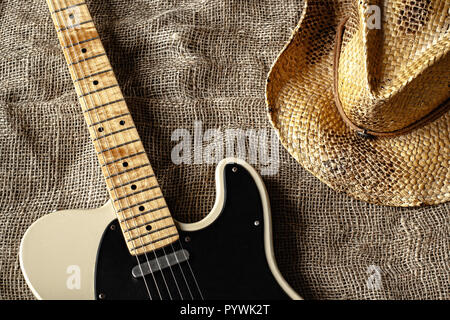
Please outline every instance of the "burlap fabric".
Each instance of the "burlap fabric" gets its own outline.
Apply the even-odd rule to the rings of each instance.
[[[146,148],[174,216],[182,221],[195,221],[206,215],[214,200],[214,164],[176,165],[170,157],[175,142],[170,140],[173,131],[182,127],[193,133],[195,120],[201,120],[205,129],[269,129],[264,100],[264,83],[271,64],[288,39],[300,16],[301,1],[185,1],[113,0],[88,2]],[[0,299],[29,299],[33,296],[26,286],[19,269],[18,256],[19,241],[28,226],[42,215],[57,209],[98,207],[108,199],[104,184],[45,2],[41,0],[23,1],[3,0],[0,4],[0,233]],[[296,290],[305,298],[352,298],[389,299],[449,298],[450,267],[449,263],[450,237],[449,204],[420,208],[395,208],[370,205],[333,191],[303,169],[281,146],[279,150],[280,166],[276,174],[263,176],[272,202],[276,254],[281,271]]]

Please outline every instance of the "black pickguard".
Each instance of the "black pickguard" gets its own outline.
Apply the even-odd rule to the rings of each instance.
[[[207,228],[193,232],[180,232],[180,242],[164,248],[166,255],[181,247],[190,252],[189,265],[184,262],[146,276],[146,280],[152,299],[202,299],[240,299],[288,299],[288,297],[277,283],[268,266],[264,249],[264,224],[262,204],[257,187],[252,177],[242,166],[228,163],[225,167],[225,186],[226,194],[225,205],[219,218]],[[137,264],[136,257],[130,256],[116,219],[105,231],[99,248],[96,267],[96,297],[103,299],[150,299],[143,278],[135,279],[130,272]],[[146,256],[150,260],[155,259],[155,253],[151,253]],[[191,269],[195,275],[201,294],[197,288]],[[147,258],[143,255],[138,258],[143,263]],[[156,254],[159,256],[165,253],[160,249]],[[259,221],[259,225],[255,225],[255,221]],[[238,169],[233,173],[233,167]]]

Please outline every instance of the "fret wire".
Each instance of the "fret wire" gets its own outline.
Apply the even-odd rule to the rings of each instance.
[[[88,127],[92,127],[102,123],[116,119],[130,115],[130,113],[129,112],[125,112],[127,113],[120,114],[103,120],[96,122],[92,124],[89,124]]]
[[[105,152],[107,152],[120,147],[128,145],[133,143],[140,142],[140,139],[137,139],[130,141],[114,146],[107,149],[105,149],[99,152],[97,152],[97,154],[101,154]]]
[[[119,222],[125,222],[132,219],[136,219],[137,218],[148,214],[151,213],[162,210],[167,208],[167,205],[165,205],[163,206],[149,210],[146,211],[136,215],[133,215],[122,220]]]
[[[72,62],[69,66],[71,67],[76,64],[78,64],[82,62],[89,61],[89,60],[104,56],[106,56],[106,53],[103,53],[93,56],[81,59],[81,60],[74,62]]]
[[[161,232],[163,230],[170,229],[168,228],[176,227],[175,224],[170,224],[154,230],[151,230],[143,234],[137,235],[139,236],[134,236],[133,238],[127,239],[127,242],[130,242],[139,239],[139,237],[144,237],[148,236],[152,234]]]
[[[66,32],[62,32],[58,33],[58,37],[65,43],[72,43],[63,47],[63,50],[65,50],[65,52],[69,52],[68,50],[72,49],[76,46],[93,41],[97,39],[97,45],[99,49],[103,50],[103,49],[99,35],[96,30],[96,29],[93,28],[85,31],[86,36],[90,35],[87,39],[81,40],[77,37],[77,42],[73,42],[72,39],[77,36],[77,32],[75,32],[72,30]],[[75,60],[71,60],[73,61],[67,61],[67,65],[70,67],[72,62]],[[80,56],[76,55],[72,58],[80,58],[78,57]]]
[[[146,154],[145,150],[140,152],[136,153],[125,156],[121,158],[119,158],[104,164],[101,164],[102,167],[105,166],[113,164],[117,162],[131,158],[135,156]]]
[[[132,168],[116,173],[108,176],[105,176],[106,179],[109,179],[120,175],[126,173],[146,167],[151,166],[149,165],[151,164],[148,163]]]
[[[154,197],[134,204],[127,207],[123,207],[117,212],[121,212],[132,209],[138,206],[140,206],[144,204],[153,202],[157,200],[159,200],[165,198],[161,195]]]
[[[81,44],[89,42],[95,40],[100,39],[99,35],[98,37],[97,35],[96,37],[80,41],[76,43],[74,43],[70,45],[65,46],[64,49],[68,49]]]
[[[163,220],[170,218],[171,218],[171,215],[167,215],[160,217],[146,222],[135,226],[131,228],[125,229],[124,228],[124,233],[127,233],[135,229],[145,226],[149,224]]]
[[[137,251],[139,249],[147,247],[147,246],[161,241],[170,238],[178,236],[178,233],[174,233],[164,237],[151,241],[147,243],[145,243],[136,247],[132,248],[131,251]]]
[[[101,89],[96,90],[83,94],[80,96],[79,97],[81,98],[96,93],[109,89],[113,88],[118,87],[118,84],[114,84],[116,85],[113,85],[101,88]]]
[[[154,189],[159,188],[159,185],[156,185],[154,186],[140,190],[136,192],[120,197],[116,199],[113,200],[115,201],[119,201],[131,196],[134,196],[140,193],[146,192]]]
[[[59,32],[66,31],[80,26],[88,23],[93,23],[93,20],[90,20],[86,21],[75,24],[67,26],[56,31]]]
[[[98,155],[102,155],[100,154],[111,152],[109,153],[113,158],[117,158],[113,153],[120,154],[125,152],[128,153],[132,144],[140,142],[138,137],[135,137],[135,139],[126,141],[118,144],[119,145],[114,145],[110,139],[98,140],[94,140],[91,136],[91,141],[96,149]],[[126,135],[126,137],[131,139],[134,137]],[[90,131],[91,135],[93,130],[91,127]],[[105,160],[110,161],[106,156]],[[120,148],[123,150],[115,150]],[[136,133],[137,136],[137,130]],[[111,137],[114,138],[114,136]]]
[[[116,100],[97,106],[95,106],[85,110],[82,111],[85,112],[89,112],[95,110],[99,108],[105,107],[116,103],[125,101],[125,99],[123,98]]]
[[[135,126],[133,126],[126,128],[122,129],[112,132],[109,133],[102,136],[98,136],[98,137],[93,139],[93,141],[97,141],[98,140],[103,139],[112,135],[120,133],[133,129],[135,129]]]
[[[74,80],[76,82],[88,79],[89,78],[102,74],[109,72],[113,72],[112,68],[107,70],[102,71],[86,76],[85,77]]]
[[[84,2],[81,3],[72,5],[59,9],[53,11],[52,14],[58,13],[66,10],[72,8],[79,6],[86,5],[86,3]]]
[[[149,175],[148,175],[144,177],[143,177],[130,181],[126,183],[124,183],[118,186],[113,187],[115,188],[113,188],[108,190],[113,191],[115,189],[123,187],[127,185],[131,184],[147,179],[153,178],[156,176],[153,174]]]

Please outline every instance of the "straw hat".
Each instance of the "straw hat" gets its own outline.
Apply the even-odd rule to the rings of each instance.
[[[300,23],[270,71],[266,89],[266,97],[271,122],[277,131],[282,143],[298,162],[330,187],[371,203],[398,206],[416,206],[442,203],[450,200],[450,114],[449,110],[450,62],[449,0],[400,0],[371,2],[370,7],[367,1],[320,0],[305,2]],[[377,19],[381,22],[381,28],[377,28]],[[372,6],[378,3],[381,7]]]

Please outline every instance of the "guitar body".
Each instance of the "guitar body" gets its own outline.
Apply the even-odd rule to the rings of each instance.
[[[36,221],[27,231],[22,240],[20,251],[20,263],[27,282],[36,297],[40,299],[178,299],[296,299],[300,298],[284,279],[277,268],[273,250],[269,200],[262,180],[252,167],[240,159],[230,158],[220,162],[216,170],[216,200],[212,211],[201,221],[189,224],[177,222],[180,240],[156,251],[135,257],[129,253],[115,215],[114,209],[110,202],[98,209],[82,211],[72,210],[52,213]]]

